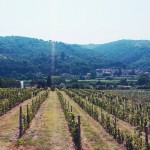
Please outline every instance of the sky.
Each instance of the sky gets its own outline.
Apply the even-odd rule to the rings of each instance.
[[[85,44],[89,44],[93,43],[98,44],[124,39],[145,40],[150,40],[150,0],[0,0],[0,36],[9,36],[14,35],[19,36],[32,37],[46,40],[61,41],[67,43]]]

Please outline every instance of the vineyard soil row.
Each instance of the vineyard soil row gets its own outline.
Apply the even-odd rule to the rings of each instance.
[[[30,127],[23,136],[21,140],[20,138],[20,144],[18,147],[14,147],[14,149],[25,150],[27,149],[32,150],[47,150],[49,149],[58,150],[62,149],[67,150],[74,150],[74,144],[72,140],[71,134],[70,134],[69,130],[64,114],[57,96],[56,92],[50,92],[48,97],[46,101],[44,102],[43,103],[31,123]]]
[[[122,130],[120,131],[124,131],[126,133],[132,133],[130,134],[134,135],[134,132],[136,127],[132,126],[128,123],[118,118],[117,119],[117,126]],[[111,122],[115,121],[114,120],[114,116],[109,113],[103,109],[102,108],[102,112],[106,115],[109,114]],[[101,120],[100,115],[101,117],[101,108],[95,105],[93,105],[94,109],[96,109],[97,110],[99,115],[99,119]],[[91,103],[86,100],[82,98],[81,99],[85,101],[87,101],[85,102],[91,105],[93,104]],[[143,134],[144,136],[144,131]]]
[[[66,100],[69,101],[70,105],[72,105],[73,109],[73,113],[76,115],[80,115],[81,117],[81,145],[83,150],[91,150],[95,149],[106,150],[120,150],[124,149],[123,147],[119,146],[119,144],[110,136],[109,135],[103,128],[100,124],[91,117],[83,110],[72,100],[70,99],[68,95],[66,95],[63,91],[62,93],[63,95]]]
[[[122,131],[125,133],[128,133],[134,135],[135,133],[135,131],[137,127],[133,126],[127,122],[122,120],[118,118],[117,119],[117,125],[120,129]],[[115,121],[114,120],[114,116],[103,109],[102,108],[102,113],[106,115],[108,114],[110,117],[111,122]],[[96,109],[99,115],[100,116],[101,116],[101,108],[95,105],[93,105],[94,109]],[[85,99],[81,97],[82,100],[87,101],[85,102],[91,105],[92,105],[92,103]],[[145,132],[142,132],[142,136],[144,142],[145,139]],[[99,116],[100,121],[101,119]],[[149,137],[150,139],[150,134]]]
[[[31,104],[33,98],[31,99],[29,99],[25,101],[13,108],[5,114],[4,115],[0,117],[0,150],[8,150],[6,149],[10,150],[10,148],[9,148],[12,143],[16,143],[19,133],[19,110],[21,105],[23,109],[23,113],[25,111],[26,107],[26,105]],[[44,92],[40,92],[36,97],[40,94]]]

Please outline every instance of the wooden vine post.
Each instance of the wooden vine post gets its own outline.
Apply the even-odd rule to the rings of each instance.
[[[148,145],[148,126],[146,126],[145,129],[145,144]]]
[[[22,120],[22,106],[20,106],[20,110],[19,119],[19,138],[21,138],[23,133],[23,129]]]
[[[32,116],[33,114],[33,104],[34,106],[33,98],[32,100]]]
[[[115,121],[114,126],[115,130],[114,137],[116,140],[116,110],[115,113]]]
[[[78,116],[78,135],[80,139],[80,116]]]
[[[124,121],[125,111],[125,99],[123,99],[123,118],[122,118]]]
[[[117,112],[116,108],[115,110],[115,119],[114,126],[115,130],[114,137],[116,140],[117,132],[116,134],[117,130],[116,128],[117,120],[117,116],[116,118]],[[117,108],[117,98],[116,100],[116,106]]]
[[[102,101],[101,104],[101,124],[102,122],[102,109],[103,105],[102,107]]]
[[[92,114],[93,116],[94,108],[94,104],[93,106],[94,100],[92,97]]]
[[[70,109],[71,109],[71,113],[72,111],[72,105]]]
[[[68,110],[69,108],[69,100],[68,102]]]
[[[85,103],[86,107],[84,108],[88,108],[87,107],[88,96],[86,99],[86,105]]]
[[[33,98],[32,101],[32,107],[34,103],[33,102]]]
[[[29,108],[27,104],[27,126],[29,127],[30,120],[29,117]]]
[[[77,149],[80,150],[81,148],[81,136],[80,138],[81,134],[80,125],[81,124],[80,120],[80,116],[78,116],[78,144]]]
[[[82,102],[82,109],[85,109],[83,108],[84,104],[82,100]]]

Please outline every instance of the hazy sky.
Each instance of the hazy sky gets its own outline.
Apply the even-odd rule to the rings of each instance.
[[[122,39],[150,39],[150,0],[0,0],[0,36],[13,35],[32,37],[48,40],[62,41],[68,43],[105,43],[111,41]]]

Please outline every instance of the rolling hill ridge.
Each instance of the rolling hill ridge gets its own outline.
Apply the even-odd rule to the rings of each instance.
[[[38,74],[48,75],[52,69],[52,60],[54,64],[54,74],[59,75],[63,73],[67,73],[77,75],[85,74],[88,72],[94,72],[98,68],[136,68],[144,70],[150,70],[150,60],[149,62],[150,54],[150,40],[122,40],[104,44],[81,45],[77,44],[68,44],[60,42],[46,41],[39,39],[23,37],[15,36],[8,36],[4,37],[0,37],[0,76],[3,77],[26,78],[31,79],[36,78]]]

